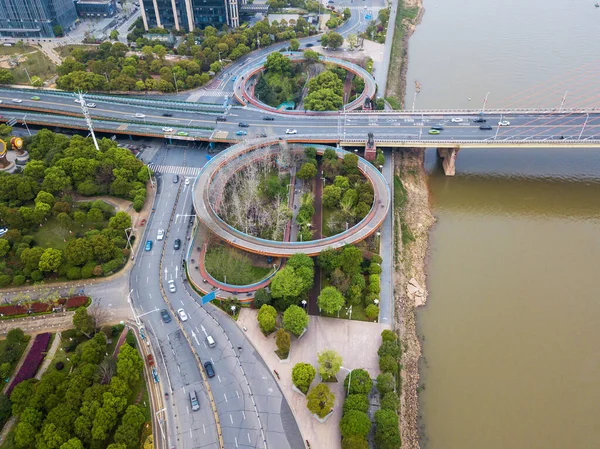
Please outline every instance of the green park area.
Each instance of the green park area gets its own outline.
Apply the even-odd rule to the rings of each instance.
[[[216,280],[232,285],[238,285],[242,286],[257,283],[264,279],[273,272],[274,267],[267,263],[266,257],[248,253],[227,245],[212,244],[208,248],[205,255],[205,267],[207,272]]]
[[[18,286],[42,282],[85,279],[110,274],[124,265],[130,253],[128,233],[132,223],[130,215],[123,211],[115,212],[115,207],[102,200],[95,200],[95,196],[111,196],[132,201],[132,206],[137,212],[143,207],[146,197],[146,182],[149,176],[147,167],[128,150],[120,148],[110,138],[99,141],[100,151],[96,150],[91,139],[78,136],[70,137],[43,130],[33,136],[26,138],[24,147],[31,157],[22,171],[11,174],[0,172],[0,222],[9,229],[0,240],[0,287],[11,285]],[[6,139],[10,138],[11,128],[3,125],[0,134]]]
[[[0,46],[0,84],[32,84],[41,86],[41,84],[56,75],[56,68],[52,61],[39,49],[34,46],[24,45],[21,41],[12,47]]]

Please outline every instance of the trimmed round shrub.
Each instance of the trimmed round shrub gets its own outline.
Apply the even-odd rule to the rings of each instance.
[[[351,410],[344,414],[344,415],[340,421],[340,428],[342,437],[345,438],[354,435],[359,435],[366,438],[371,428],[371,422],[368,415],[363,412],[355,410]]]
[[[357,394],[367,394],[371,391],[373,384],[372,380],[367,370],[361,369],[355,369],[347,375],[344,384],[344,389],[348,392],[348,382],[351,376],[351,384],[349,389],[350,395]]]
[[[351,410],[355,410],[360,411],[365,413],[368,411],[369,405],[368,399],[367,395],[363,394],[351,394],[347,396],[343,405],[343,410],[344,414]]]
[[[382,373],[377,378],[377,388],[380,394],[382,395],[394,390],[395,386],[395,379],[392,373]]]
[[[60,371],[61,370],[64,368],[64,363],[62,362],[57,362],[55,365],[56,370]]]
[[[67,278],[71,280],[81,279],[81,268],[79,267],[72,267],[68,269],[67,274]]]
[[[365,437],[358,435],[351,435],[342,439],[342,449],[368,449],[369,447],[368,443]]]
[[[398,395],[394,391],[390,391],[392,392],[385,393],[381,399],[380,404],[380,408],[383,410],[391,410],[397,413],[399,406],[400,401]]]

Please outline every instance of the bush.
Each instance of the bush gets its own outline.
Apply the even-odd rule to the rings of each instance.
[[[374,417],[376,426],[375,437],[375,442],[378,449],[400,449],[401,443],[398,420],[398,415],[390,410],[378,410]]]
[[[135,336],[132,331],[129,331],[127,334],[126,339],[126,343],[133,348],[136,348],[137,345],[137,341]]]
[[[367,413],[369,407],[369,403],[368,398],[366,394],[351,394],[347,396],[343,405],[343,410],[344,414],[351,410],[355,410]]]
[[[118,269],[121,265],[121,260],[113,259],[103,264],[102,267],[103,272],[108,275],[109,274]]]
[[[384,357],[382,356],[388,355],[393,357],[399,360],[401,352],[399,344],[396,342],[387,341],[383,341],[381,345],[378,350],[379,357]]]
[[[342,439],[342,449],[369,449],[368,443],[365,437],[358,435],[351,435]]]
[[[381,399],[380,404],[380,408],[383,410],[391,410],[397,413],[399,406],[399,397],[395,392],[391,391],[392,392],[385,393]]]
[[[289,354],[290,348],[290,336],[284,329],[279,329],[276,334],[276,343],[278,350],[277,355],[282,359],[287,359]]]
[[[67,274],[67,278],[71,280],[81,279],[81,268],[79,267],[72,267],[68,269]]]
[[[62,362],[57,362],[55,365],[56,370],[60,371],[61,370],[64,368],[64,363]]]
[[[377,388],[379,393],[383,395],[392,391],[394,391],[396,383],[394,375],[388,372],[389,373],[384,373],[380,374],[377,378]]]
[[[399,368],[398,363],[398,359],[395,358],[389,355],[385,355],[379,359],[379,367],[382,372],[388,372],[393,374],[397,374]]]
[[[340,422],[340,426],[341,434],[343,438],[355,435],[362,436],[366,438],[371,428],[371,422],[368,415],[364,412],[356,410],[351,410],[345,413]]]
[[[395,343],[397,342],[397,338],[396,334],[392,331],[388,329],[382,331],[381,335],[382,339],[382,341],[390,341]]]
[[[13,282],[12,280],[13,285],[18,286],[24,285],[26,281],[26,277],[23,275],[15,275],[13,278]]]
[[[277,313],[274,307],[264,304],[260,309],[257,316],[258,323],[261,330],[264,334],[268,334],[272,332],[275,328],[276,324],[276,319]]]
[[[367,370],[361,369],[355,369],[347,375],[344,384],[344,389],[349,392],[350,395],[357,394],[367,394],[371,391],[373,384],[372,380]],[[351,383],[348,389],[348,382],[351,377]]]
[[[331,392],[329,387],[325,384],[321,383],[309,391],[307,398],[307,407],[311,413],[316,414],[318,417],[323,418],[329,414],[332,410],[335,402],[335,395]]]
[[[374,304],[369,304],[365,309],[365,313],[367,317],[371,320],[375,320],[379,315],[379,307]]]
[[[314,378],[315,378],[316,372],[315,368],[310,364],[301,362],[296,364],[293,368],[292,373],[292,381],[295,386],[306,395]]]
[[[271,300],[271,295],[266,289],[262,288],[255,292],[253,303],[254,308],[259,309],[265,304],[270,304]]]

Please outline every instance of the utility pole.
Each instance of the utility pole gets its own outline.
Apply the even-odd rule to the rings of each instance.
[[[567,90],[562,98],[561,103],[559,109],[559,113],[561,112],[563,107],[566,100],[567,94],[568,94],[568,90]]]
[[[483,114],[485,111],[486,106],[488,97],[490,92],[487,92],[484,100],[481,113]]]
[[[85,100],[83,95],[80,90],[77,95],[85,120],[91,135],[96,149],[98,151],[100,151],[94,131],[93,126]]]

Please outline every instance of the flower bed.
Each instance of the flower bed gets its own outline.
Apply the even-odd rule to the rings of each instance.
[[[36,336],[29,352],[28,352],[24,361],[16,375],[11,381],[6,393],[9,396],[16,385],[23,381],[33,378],[44,358],[51,337],[51,333],[43,333]]]
[[[25,315],[31,310],[30,314],[45,313],[50,313],[55,306],[53,303],[41,302],[33,302],[29,304],[30,308],[25,305],[6,305],[0,306],[0,314],[6,316]],[[68,310],[88,305],[89,297],[80,295],[81,296],[75,296],[68,298],[60,298],[57,302],[58,305],[62,305]]]

